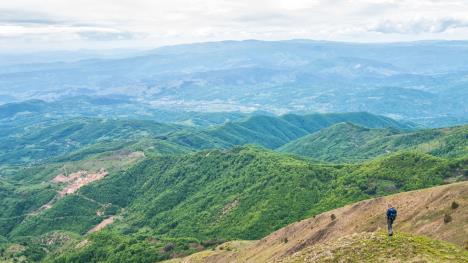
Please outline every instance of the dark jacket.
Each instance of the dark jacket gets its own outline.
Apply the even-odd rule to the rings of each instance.
[[[395,219],[397,215],[397,210],[394,208],[392,207],[388,209],[386,214],[388,219],[395,220]]]

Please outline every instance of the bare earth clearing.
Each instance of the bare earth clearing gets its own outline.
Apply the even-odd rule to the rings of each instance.
[[[59,193],[60,196],[65,196],[65,195],[74,193],[82,187],[95,181],[103,179],[109,173],[104,169],[100,169],[97,173],[93,173],[85,171],[79,171],[66,176],[62,174],[56,176],[52,181],[55,183],[65,183],[67,184]]]
[[[103,220],[102,222],[95,226],[91,229],[87,232],[89,233],[92,233],[100,230],[104,228],[108,225],[113,223],[114,221],[114,216],[112,216],[108,218]]]

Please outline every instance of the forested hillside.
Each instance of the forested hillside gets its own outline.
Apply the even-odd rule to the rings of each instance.
[[[78,192],[58,200],[51,208],[33,216],[29,216],[15,226],[4,230],[2,235],[13,240],[27,240],[34,245],[36,241],[26,236],[41,236],[54,231],[69,231],[76,234],[85,234],[104,219],[111,218],[115,222],[106,229],[93,234],[89,238],[97,242],[66,255],[60,259],[71,262],[84,260],[91,254],[100,254],[99,260],[126,258],[137,248],[145,254],[172,243],[181,254],[193,251],[188,243],[195,243],[207,247],[222,240],[237,239],[257,239],[289,223],[362,199],[441,184],[451,180],[466,180],[467,158],[449,160],[413,152],[395,154],[359,165],[327,165],[289,157],[259,148],[248,146],[226,151],[212,150],[181,156],[165,156],[150,158],[128,169],[81,188]],[[140,260],[149,261],[169,257],[171,253],[165,251]],[[152,238],[158,238],[158,243],[150,243]]]
[[[256,114],[244,119],[208,127],[199,127],[143,120],[96,118],[46,119],[20,118],[4,124],[1,153],[0,202],[0,256],[7,259],[59,262],[120,261],[130,258],[135,261],[152,262],[188,254],[212,247],[227,240],[260,238],[292,222],[362,199],[467,179],[466,126],[438,129],[423,129],[419,126],[367,113],[342,113],[338,114],[285,115],[277,116]]]
[[[398,122],[392,119],[385,117],[362,112],[356,113],[326,114],[297,115],[289,114],[278,117],[272,116],[254,116],[244,121],[231,122],[221,126],[197,132],[185,131],[174,135],[168,138],[169,141],[189,147],[201,149],[224,147],[230,147],[234,145],[254,144],[273,149],[298,138],[308,134],[341,122],[348,122],[371,128],[380,128],[391,127],[397,129],[408,129],[415,128],[413,124]]]
[[[178,154],[200,149],[221,148],[229,148],[236,145],[255,144],[273,149],[298,138],[340,122],[350,122],[370,128],[380,128],[391,127],[397,129],[409,129],[414,128],[413,124],[401,123],[386,117],[364,113],[345,113],[341,114],[286,115],[282,116],[255,115],[245,120],[239,120],[207,128],[203,128],[171,123],[161,123],[149,120],[138,120],[95,118],[47,119],[38,122],[34,119],[13,119],[2,124],[0,143],[0,165],[7,165],[38,164],[45,162],[56,162],[82,159],[96,154],[124,149],[130,149],[139,150],[156,154]]]
[[[465,156],[468,154],[468,125],[450,128],[434,129],[426,129],[418,131],[409,132],[405,132],[395,129],[372,129],[350,123],[341,123],[312,134],[307,135],[280,147],[277,151],[311,157],[320,160],[335,162],[353,162],[367,160],[377,156],[402,150],[409,149],[437,156],[444,156],[448,157]]]
[[[5,131],[4,135],[0,140],[0,164],[14,164],[37,163],[45,161],[54,161],[58,156],[75,152],[75,155],[86,155],[121,149],[145,138],[153,138],[158,135],[162,135],[182,129],[180,126],[169,124],[162,124],[151,121],[135,120],[124,120],[79,118],[65,121],[61,121],[50,123],[44,123],[29,125]],[[69,157],[75,159],[78,157]]]

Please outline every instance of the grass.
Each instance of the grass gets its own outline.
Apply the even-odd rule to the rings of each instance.
[[[385,232],[381,231],[374,233],[363,233],[350,235],[328,243],[314,246],[303,250],[283,262],[435,262],[468,262],[468,251],[455,245],[443,241],[432,239],[427,237],[398,232],[390,239]]]

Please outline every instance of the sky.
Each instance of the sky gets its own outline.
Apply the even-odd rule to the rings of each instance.
[[[80,0],[0,0],[0,51],[87,49],[133,48],[151,48],[166,45],[210,41],[255,39],[266,40],[305,39],[357,42],[390,42],[443,39],[448,40],[468,40],[468,0],[224,0]]]

